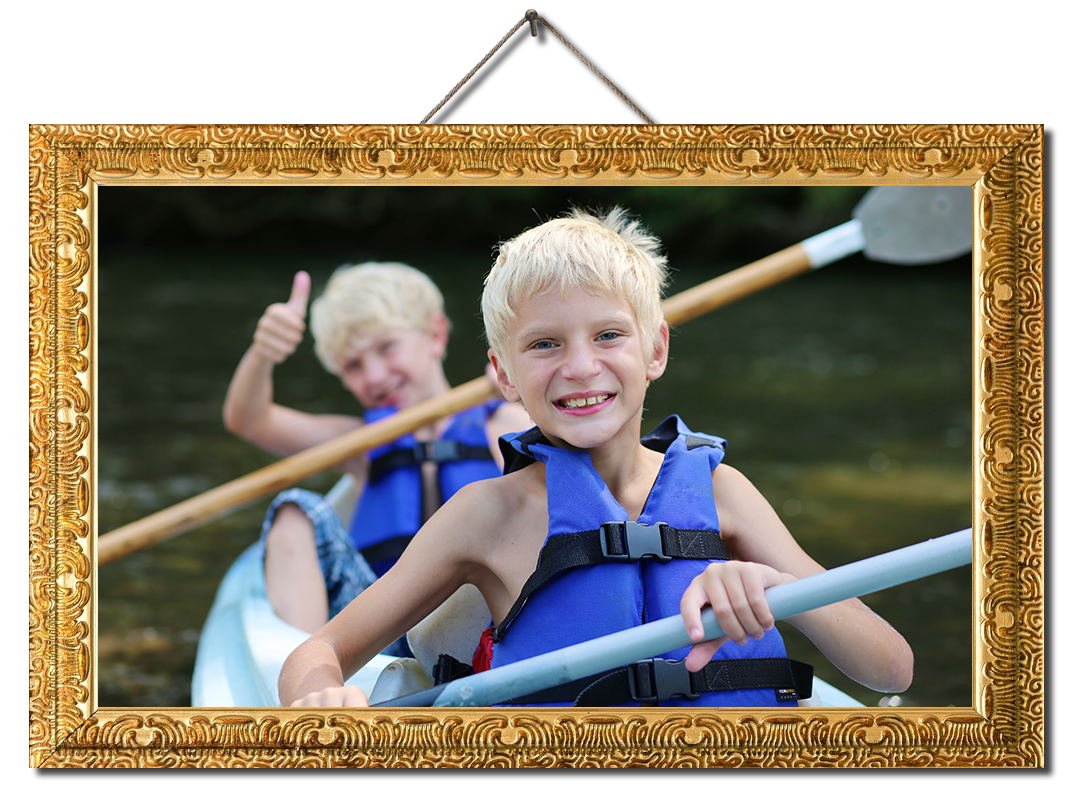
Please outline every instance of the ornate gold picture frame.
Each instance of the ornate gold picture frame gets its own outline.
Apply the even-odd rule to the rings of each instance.
[[[115,127],[31,126],[29,133],[30,405],[30,764],[53,767],[156,766],[500,766],[980,766],[1041,767],[1044,761],[1043,514],[1044,395],[1043,136],[1042,126],[561,126]],[[974,418],[973,703],[968,708],[732,710],[686,714],[680,709],[380,709],[319,712],[299,709],[99,708],[95,688],[95,320],[96,188],[102,182],[138,184],[241,183],[482,183],[827,184],[962,184],[974,188]]]

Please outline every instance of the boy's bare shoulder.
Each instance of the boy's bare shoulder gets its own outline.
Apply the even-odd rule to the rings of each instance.
[[[751,483],[746,476],[733,466],[722,462],[712,472],[713,489],[718,500],[720,495],[726,495],[732,493],[736,490],[746,486],[751,487]]]
[[[741,472],[729,464],[721,463],[712,472],[713,495],[719,517],[721,534],[728,543],[737,542],[753,533],[758,518],[767,518],[770,506],[748,478]]]
[[[446,512],[451,515],[447,523],[453,534],[452,555],[455,562],[464,565],[466,580],[479,588],[495,619],[502,619],[534,569],[547,534],[547,497],[543,464],[533,464],[510,474],[469,484],[460,489],[437,513]]]
[[[522,512],[529,507],[544,508],[546,492],[543,476],[543,465],[535,464],[509,474],[470,483],[460,488],[445,507],[454,505],[456,513],[471,513],[482,519],[493,517],[508,516]]]
[[[738,470],[726,464],[720,464],[712,473],[713,489],[722,537],[728,548],[738,559],[766,564],[787,573],[800,577],[814,573],[822,569],[801,547],[767,500],[747,477]]]
[[[459,489],[435,516],[448,516],[454,530],[463,531],[471,557],[479,561],[495,560],[495,554],[503,545],[530,539],[534,531],[539,533],[541,543],[546,532],[547,504],[543,465],[535,464],[504,476],[473,482]]]

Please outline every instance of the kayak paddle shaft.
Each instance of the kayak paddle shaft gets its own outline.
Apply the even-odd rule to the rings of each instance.
[[[378,705],[405,706],[483,706],[509,702],[514,698],[616,668],[692,644],[681,616],[677,615],[564,648],[463,678]],[[972,557],[972,530],[967,529],[769,588],[765,593],[774,618],[781,619],[847,599],[864,595],[971,563]],[[712,610],[707,608],[702,613],[706,641],[724,635]]]

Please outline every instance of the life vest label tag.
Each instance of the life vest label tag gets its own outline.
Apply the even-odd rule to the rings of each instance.
[[[800,699],[796,690],[792,689],[776,689],[776,698],[778,702],[785,702],[796,701]]]

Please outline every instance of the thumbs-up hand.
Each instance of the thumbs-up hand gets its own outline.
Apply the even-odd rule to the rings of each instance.
[[[304,335],[311,284],[310,275],[304,271],[299,271],[294,278],[289,299],[284,303],[275,303],[269,306],[258,322],[254,337],[254,346],[263,356],[275,364],[282,363],[294,352]]]

